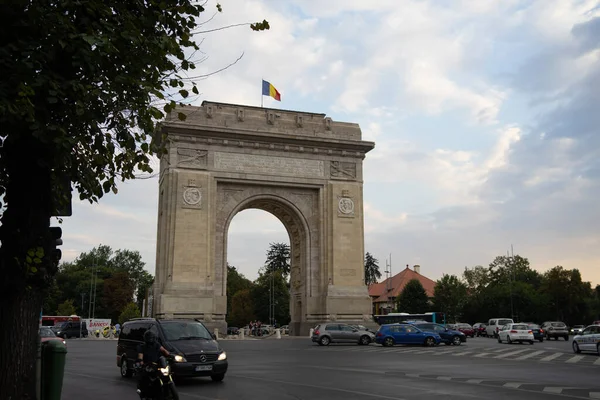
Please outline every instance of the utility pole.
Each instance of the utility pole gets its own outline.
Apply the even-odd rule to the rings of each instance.
[[[511,319],[515,320],[514,319],[513,297],[512,284],[512,278],[513,260],[510,256],[508,250],[507,253],[507,259],[509,262],[509,266],[508,264],[509,270],[508,269],[509,277],[509,281],[510,295],[511,315]],[[511,247],[512,249],[512,244]]]

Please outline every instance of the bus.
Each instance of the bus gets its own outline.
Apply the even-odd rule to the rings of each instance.
[[[429,313],[419,314],[397,313],[391,313],[384,315],[375,315],[373,318],[379,325],[396,323],[413,322],[430,322],[445,325],[446,323],[445,313],[439,312],[427,312]]]
[[[43,314],[42,319],[42,326],[48,326],[50,327],[58,325],[64,322],[72,321],[76,322],[80,320],[80,317],[76,315],[66,316],[44,316]]]

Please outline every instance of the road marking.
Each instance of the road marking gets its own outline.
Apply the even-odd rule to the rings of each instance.
[[[464,351],[466,352],[462,352],[453,354],[453,356],[460,356],[473,353],[473,351]]]
[[[536,351],[526,355],[516,358],[516,360],[523,360],[534,357],[543,353],[545,353],[545,351],[541,350],[540,351]]]
[[[555,353],[551,355],[543,358],[539,361],[550,361],[554,359],[559,357],[565,353]]]
[[[450,353],[452,353],[455,351],[453,350],[443,350],[445,351],[440,351],[434,354],[435,355],[442,355]]]
[[[565,361],[565,363],[576,363],[580,361],[582,359],[586,357],[581,355],[576,355],[571,358]]]
[[[452,379],[452,377],[444,376],[438,376],[437,379],[438,380],[451,381]]]
[[[483,382],[483,380],[475,379],[470,379],[466,381],[466,383],[479,384],[482,382]]]
[[[507,382],[509,383],[506,383],[502,386],[509,388],[513,388],[517,389],[524,383],[511,382]]]
[[[544,387],[543,392],[558,394],[561,394],[563,389],[562,387]]]
[[[477,357],[479,358],[484,357],[493,353],[480,353],[478,354],[473,357]]]
[[[600,399],[600,392],[589,392],[589,397],[593,399]]]
[[[523,350],[518,350],[502,354],[493,357],[499,359],[504,358],[521,353],[522,353],[529,350],[527,349],[521,349]]]
[[[269,378],[264,378],[256,377],[234,374],[227,374],[236,377],[245,379],[261,381],[266,382],[271,382],[290,385],[300,386],[331,391],[335,391],[345,393],[375,398],[395,400],[405,400],[404,398],[381,395],[365,392],[331,387],[327,386],[308,384],[291,381],[287,381],[277,380]]]
[[[594,361],[593,365],[600,365],[600,357]]]

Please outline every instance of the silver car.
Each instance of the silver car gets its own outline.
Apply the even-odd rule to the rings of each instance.
[[[564,322],[558,321],[545,321],[541,326],[544,332],[545,338],[550,341],[550,338],[554,338],[556,341],[561,336],[565,341],[569,341],[569,332],[568,328]]]
[[[322,346],[326,346],[332,343],[355,343],[359,345],[368,345],[375,340],[375,335],[371,332],[364,330],[360,330],[349,325],[338,323],[325,323],[315,326],[312,336],[312,341],[317,343]]]

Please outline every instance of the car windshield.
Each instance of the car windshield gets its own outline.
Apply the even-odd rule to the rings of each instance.
[[[501,326],[506,325],[512,323],[512,321],[508,319],[500,319],[502,320],[498,320],[498,325]]]
[[[209,340],[213,340],[213,339],[208,330],[201,324],[197,322],[173,321],[166,321],[161,323],[167,341],[188,340],[198,339]]]
[[[564,323],[560,322],[554,322],[550,324],[554,327],[565,327],[566,325]]]
[[[56,336],[52,330],[48,327],[41,327],[40,330],[40,337],[44,337],[42,338],[49,337],[56,337]]]

